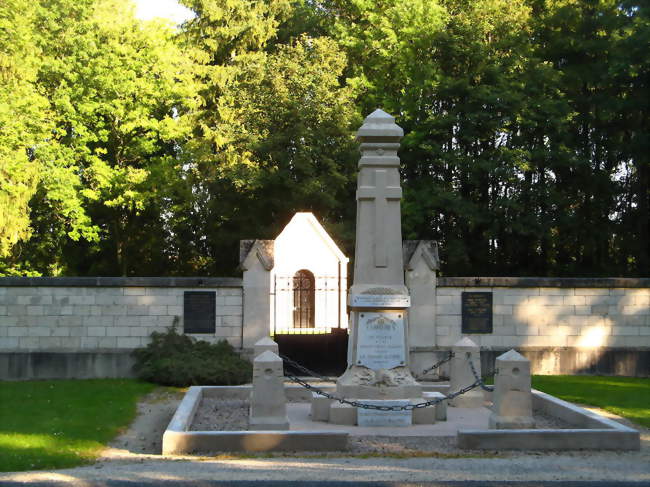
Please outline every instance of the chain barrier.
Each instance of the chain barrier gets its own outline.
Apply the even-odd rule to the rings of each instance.
[[[382,406],[354,401],[339,397],[324,391],[293,375],[287,374],[286,377],[307,389],[319,395],[338,402],[344,404],[363,409],[385,411],[408,411],[433,406],[446,400],[450,400],[467,392],[481,385],[478,381],[454,393],[432,400],[420,403],[397,406]]]
[[[332,383],[336,383],[336,381],[332,380],[317,373],[303,366],[297,362],[281,354],[278,356],[287,364],[303,372],[308,375],[319,379],[322,381]]]
[[[471,359],[468,359],[469,364],[476,381],[481,388],[486,391],[490,392],[494,391],[494,387],[486,385],[483,380],[478,374]],[[489,376],[493,376],[497,372],[496,370]]]
[[[481,385],[482,381],[480,378],[470,385],[455,392],[436,399],[420,403],[397,406],[382,406],[354,401],[339,397],[324,391],[310,384],[306,381],[296,376],[286,373],[285,377],[300,385],[306,389],[319,395],[338,402],[342,404],[347,404],[354,407],[371,410],[388,411],[406,411],[428,407],[436,405],[443,401],[453,399]],[[328,382],[334,382],[317,374],[296,362],[282,355],[279,356],[290,365],[295,367],[310,375],[314,376]]]
[[[454,353],[450,350],[448,357],[441,360],[430,367],[424,370],[421,374],[421,375],[425,375],[430,372],[438,368],[444,364],[448,362],[454,357]]]

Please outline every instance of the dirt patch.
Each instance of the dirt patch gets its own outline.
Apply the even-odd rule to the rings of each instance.
[[[160,455],[162,451],[162,436],[173,416],[184,395],[184,391],[176,391],[165,389],[159,389],[147,395],[137,405],[137,416],[128,429],[112,441],[102,455],[103,458],[127,457],[132,454],[141,455]]]

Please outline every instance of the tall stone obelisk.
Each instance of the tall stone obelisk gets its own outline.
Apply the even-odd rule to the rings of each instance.
[[[400,184],[398,151],[403,132],[390,115],[379,109],[367,117],[357,133],[361,151],[356,195],[357,209],[354,281],[348,297],[351,331],[348,348],[348,369],[337,381],[337,392],[344,397],[363,399],[407,399],[421,396],[421,387],[412,376],[408,367],[408,309],[411,301],[404,280],[402,248],[400,202],[402,195]]]

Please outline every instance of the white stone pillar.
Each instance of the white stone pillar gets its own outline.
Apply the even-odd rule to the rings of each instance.
[[[267,350],[253,360],[253,387],[250,399],[250,409],[249,430],[289,430],[289,425],[286,408],[286,397],[284,389],[283,362],[279,356],[272,352]]]
[[[271,270],[273,266],[273,259],[268,254],[268,241],[261,241],[257,240],[253,245],[240,265],[243,271],[243,348],[251,349],[261,339],[270,335],[271,305]]]
[[[474,383],[476,379],[471,369],[470,362],[474,365],[474,368],[479,377],[481,373],[480,358],[480,349],[471,339],[464,337],[452,346],[452,351],[454,355],[451,361],[450,372],[450,388],[449,392],[453,393]],[[483,407],[484,401],[484,394],[479,386],[451,400],[450,405],[454,407],[473,408]]]
[[[530,361],[514,350],[511,350],[497,357],[495,366],[497,370],[493,395],[493,411],[489,419],[489,428],[494,429],[525,429],[534,427],[534,422],[532,410],[531,380]]]
[[[403,245],[405,269],[405,282],[411,297],[411,306],[409,310],[409,333],[410,367],[413,374],[420,379],[438,379],[438,371],[433,371],[421,376],[422,372],[436,362],[436,348],[437,344],[436,329],[436,273],[439,268],[438,248],[436,242],[421,240],[419,241],[405,241]]]

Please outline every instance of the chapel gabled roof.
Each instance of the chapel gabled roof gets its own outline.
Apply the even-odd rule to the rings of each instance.
[[[280,233],[278,237],[289,227],[302,221],[306,222],[316,233],[337,258],[341,262],[346,263],[350,260],[343,253],[318,220],[311,212],[297,212],[290,221]]]

